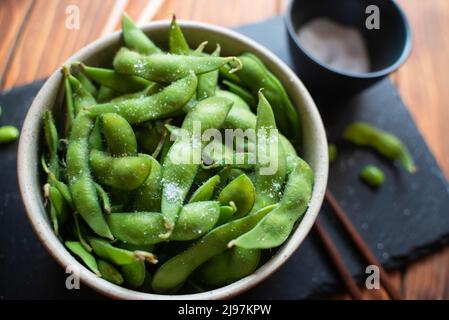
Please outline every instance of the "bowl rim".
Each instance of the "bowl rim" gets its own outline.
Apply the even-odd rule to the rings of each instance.
[[[330,71],[342,76],[360,79],[370,79],[381,78],[397,70],[409,57],[412,51],[413,43],[411,28],[404,12],[400,6],[393,0],[388,0],[399,15],[405,32],[405,42],[401,53],[394,63],[386,67],[376,71],[368,72],[358,72],[341,70],[317,59],[302,45],[297,36],[292,21],[293,7],[296,0],[291,0],[284,15],[284,22],[286,26],[289,37],[293,40],[295,44],[301,51],[304,54],[312,61],[316,64]]]
[[[270,51],[250,38],[235,31],[222,27],[206,23],[187,20],[178,20],[179,25],[184,28],[192,28],[215,33],[232,40],[244,44],[276,65],[292,82],[304,101],[304,108],[309,114],[314,126],[314,137],[317,142],[317,168],[315,168],[315,178],[313,194],[308,208],[300,224],[287,240],[267,262],[261,266],[252,274],[229,285],[201,293],[177,295],[165,295],[141,292],[118,286],[96,276],[73,257],[55,235],[48,222],[41,213],[42,204],[34,202],[28,194],[27,188],[32,185],[32,178],[26,174],[27,160],[33,153],[28,145],[35,139],[36,133],[30,132],[38,120],[35,115],[38,110],[45,107],[41,101],[46,95],[46,89],[60,84],[61,75],[58,68],[46,81],[31,104],[24,121],[18,148],[17,159],[17,173],[20,192],[27,216],[36,234],[49,253],[66,271],[68,267],[76,268],[82,283],[108,297],[118,299],[186,300],[209,299],[229,299],[255,286],[264,280],[281,266],[296,250],[311,230],[322,204],[327,183],[328,168],[327,140],[323,123],[317,108],[311,96],[303,84],[293,71],[281,60]],[[69,58],[63,65],[87,56],[90,52],[114,43],[120,39],[121,32],[117,31],[93,42],[82,48]],[[163,29],[168,29],[171,21],[161,20],[138,26],[145,32],[149,33]]]

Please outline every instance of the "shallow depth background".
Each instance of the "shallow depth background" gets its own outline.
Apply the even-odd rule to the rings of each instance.
[[[1,0],[0,7],[0,89],[5,89],[46,77],[73,53],[95,39],[119,28],[121,12],[126,11],[135,19],[142,22],[151,19],[166,19],[174,11],[180,19],[189,19],[227,26],[234,26],[245,23],[258,21],[271,16],[282,14],[286,4],[285,0],[259,0],[253,1],[231,0],[76,0]],[[449,178],[449,141],[446,137],[449,114],[446,109],[449,104],[449,91],[445,88],[449,80],[449,60],[446,55],[449,50],[449,39],[446,35],[449,31],[449,0],[398,0],[399,5],[404,9],[410,21],[414,37],[414,50],[406,65],[392,76],[406,104],[410,107],[418,126],[445,173]],[[449,299],[449,247],[411,265],[404,270],[395,273],[394,277],[402,286],[404,297],[411,299]],[[66,9],[71,5],[77,5],[80,11],[80,29],[66,29]],[[366,292],[368,297],[379,298],[385,297],[382,291]]]

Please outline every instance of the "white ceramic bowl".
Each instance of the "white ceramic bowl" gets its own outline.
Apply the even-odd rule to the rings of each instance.
[[[63,78],[60,70],[56,70],[46,82],[32,103],[23,125],[18,151],[18,177],[21,195],[30,221],[39,238],[56,261],[65,268],[69,265],[79,267],[81,282],[111,298],[125,299],[227,299],[239,294],[261,282],[281,266],[297,249],[312,228],[322,203],[328,177],[328,159],[326,135],[321,119],[314,102],[303,84],[287,65],[265,48],[248,38],[231,30],[212,25],[189,21],[179,22],[191,46],[196,46],[203,41],[208,40],[210,47],[220,42],[222,49],[222,55],[237,55],[245,51],[255,53],[283,83],[299,112],[303,126],[304,142],[303,157],[311,166],[315,174],[313,195],[307,212],[299,225],[286,242],[272,257],[254,273],[230,285],[203,293],[184,295],[160,295],[144,293],[127,289],[113,284],[98,277],[88,270],[75,259],[53,233],[43,202],[39,160],[41,148],[41,119],[46,109],[60,106],[63,94]],[[122,44],[121,33],[117,32],[92,43],[80,50],[67,61],[82,61],[89,65],[108,65],[117,49]],[[167,43],[169,21],[161,21],[147,24],[142,29],[158,44],[163,45]]]

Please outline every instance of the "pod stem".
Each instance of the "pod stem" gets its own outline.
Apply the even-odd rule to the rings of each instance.
[[[238,65],[234,67],[228,72],[231,74],[241,70],[243,67],[243,65],[240,59],[234,56],[233,57],[229,57],[231,63],[232,62],[236,62],[237,64]]]

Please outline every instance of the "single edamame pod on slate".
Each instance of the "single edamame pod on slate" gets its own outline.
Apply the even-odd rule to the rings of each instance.
[[[196,91],[197,83],[197,78],[193,73],[186,77],[174,82],[156,94],[147,97],[112,103],[99,104],[89,108],[89,112],[94,116],[106,113],[116,113],[122,116],[132,125],[142,123],[151,120],[155,120],[165,118],[169,116],[174,112],[181,109],[190,99]]]
[[[133,129],[129,123],[124,118],[117,114],[113,113],[106,113],[101,115],[100,120],[101,125],[101,129],[106,141],[107,146],[109,151],[112,156],[132,156],[137,154],[137,141]]]
[[[373,165],[366,165],[362,170],[360,174],[361,179],[370,186],[378,188],[379,187],[384,183],[385,179],[384,172],[383,174],[382,170],[377,167]]]
[[[211,258],[227,250],[227,242],[250,230],[265,216],[277,206],[273,205],[264,208],[252,214],[240,219],[232,221],[212,230],[206,235],[197,241],[186,250],[170,259],[157,269],[152,281],[152,287],[155,292],[160,294],[173,293],[182,285],[196,268]]]
[[[112,283],[119,285],[121,285],[124,281],[123,277],[117,269],[110,263],[104,260],[99,260],[98,263],[98,267],[102,278]]]
[[[143,31],[136,26],[132,20],[127,14],[123,14],[122,19],[122,31],[125,44],[129,48],[146,55],[162,52],[150,39]]]
[[[184,78],[193,72],[198,75],[213,71],[234,60],[238,64],[231,72],[241,69],[239,60],[235,57],[222,57],[200,56],[177,55],[169,54],[153,54],[148,57],[122,47],[115,56],[113,64],[116,71],[122,74],[138,76],[148,80],[157,82],[168,83]]]
[[[285,187],[284,194],[278,206],[260,221],[253,229],[234,240],[229,243],[229,247],[236,246],[247,249],[264,249],[273,248],[281,245],[289,236],[295,224],[307,210],[312,193],[313,179],[313,172],[307,163],[298,157],[295,164],[293,171],[289,174],[287,183]]]
[[[367,123],[361,122],[357,122],[350,125],[344,129],[343,138],[359,146],[365,146],[373,148],[382,155],[392,160],[399,162],[402,167],[410,173],[414,173],[416,169],[413,158],[405,145],[394,135],[378,129]]]
[[[104,152],[96,150],[92,150],[89,158],[93,173],[100,183],[112,187],[123,190],[134,190],[140,187],[146,180],[151,170],[151,160],[147,157],[143,155],[125,157],[115,158]]]
[[[162,214],[158,212],[135,212],[131,213],[113,213],[107,217],[108,222],[115,237],[125,243],[141,246],[155,244],[165,240],[159,236],[166,231],[164,218]],[[180,212],[178,221],[171,235],[170,240],[175,240],[184,241],[193,240],[202,236],[214,227],[220,215],[220,207],[218,201],[203,201],[185,205]]]
[[[196,273],[196,279],[207,285],[215,287],[226,285],[236,281],[254,272],[258,266],[261,254],[261,250],[248,250],[236,247],[226,251],[219,255],[212,258],[199,267],[198,271]]]
[[[19,130],[14,126],[4,126],[0,127],[0,144],[7,143],[17,140],[20,134]]]
[[[94,182],[91,176],[89,161],[89,145],[88,141],[93,125],[93,121],[88,114],[83,111],[77,117],[74,122],[68,146],[66,161],[67,163],[67,173],[69,185],[75,207],[81,216],[94,232],[103,237],[113,239],[113,237],[106,222],[97,196]]]
[[[65,245],[70,251],[81,259],[91,271],[93,271],[97,276],[101,276],[95,257],[84,248],[80,242],[76,241],[67,241],[66,240]]]
[[[130,76],[119,74],[115,71],[111,69],[92,67],[87,66],[81,63],[80,65],[83,71],[92,79],[100,84],[110,88],[117,92],[122,93],[132,93],[138,91],[143,90],[152,84],[152,82],[142,78],[134,76]]]

